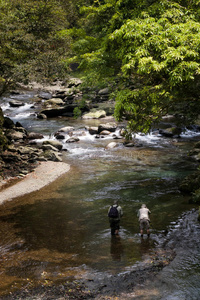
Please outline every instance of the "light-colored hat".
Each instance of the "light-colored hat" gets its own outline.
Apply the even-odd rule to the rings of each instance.
[[[144,204],[142,204],[141,208],[146,208],[146,205]]]

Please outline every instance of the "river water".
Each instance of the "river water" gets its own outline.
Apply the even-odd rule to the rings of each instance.
[[[125,148],[121,140],[115,140],[119,146],[110,150],[105,150],[106,145],[113,140],[109,136],[102,139],[96,139],[85,130],[86,124],[95,126],[106,121],[100,120],[78,120],[63,118],[40,120],[36,118],[35,113],[37,106],[33,106],[35,94],[30,92],[14,97],[26,102],[25,106],[13,109],[8,104],[9,98],[1,98],[1,106],[5,115],[9,116],[14,122],[19,121],[27,130],[43,133],[46,138],[53,138],[53,134],[60,128],[67,126],[73,126],[80,136],[80,142],[70,144],[64,143],[64,148],[69,151],[63,151],[62,159],[71,165],[70,172],[41,190],[16,199],[2,205],[0,213],[0,260],[1,270],[0,295],[13,291],[23,286],[30,287],[39,284],[46,284],[75,279],[84,279],[93,280],[99,278],[131,272],[136,266],[152,255],[155,250],[166,244],[177,252],[176,258],[160,272],[153,282],[148,282],[131,298],[146,299],[199,299],[200,289],[199,275],[200,271],[199,237],[200,229],[195,204],[189,204],[189,197],[181,194],[178,189],[178,184],[186,175],[195,170],[196,164],[188,157],[187,152],[200,137],[198,133],[188,131],[182,134],[180,139],[166,139],[154,133],[136,136],[142,147]],[[116,239],[111,238],[107,215],[108,206],[117,199],[125,212],[121,222],[120,237]],[[139,233],[138,222],[136,214],[142,203],[146,203],[151,212],[151,234],[150,239],[141,240]]]

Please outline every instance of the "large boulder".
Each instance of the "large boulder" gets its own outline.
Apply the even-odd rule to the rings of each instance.
[[[103,110],[94,110],[96,111],[91,111],[88,113],[87,113],[82,116],[82,119],[97,119],[102,118],[106,116],[106,112]]]
[[[58,130],[58,132],[63,132],[67,133],[73,131],[74,129],[74,127],[70,126],[65,126],[67,127],[63,127]]]
[[[19,154],[23,155],[28,154],[30,155],[32,153],[37,153],[38,151],[38,149],[30,147],[31,146],[19,146],[21,147],[17,147],[19,148],[17,149]]]
[[[4,117],[3,126],[3,127],[7,129],[11,129],[15,127],[15,123],[9,118],[8,117]]]
[[[60,156],[58,152],[53,152],[55,151],[48,150],[47,152],[46,150],[40,158],[41,159],[43,157],[48,160],[53,161],[62,162],[62,158]]]
[[[22,101],[16,100],[12,100],[10,101],[9,102],[10,106],[13,107],[17,107],[24,106],[24,103]]]
[[[182,131],[182,129],[178,127],[170,127],[172,128],[160,129],[159,132],[160,134],[165,137],[172,137],[176,136],[180,137],[180,135]]]
[[[17,131],[13,129],[9,130],[6,135],[9,140],[15,140],[13,141],[19,140],[23,140],[26,136],[27,135],[23,132]]]
[[[45,101],[44,105],[47,106],[61,106],[65,103],[64,102],[61,98],[52,98],[50,99],[46,101]]]
[[[112,149],[118,146],[119,145],[115,142],[110,142],[105,148],[106,150],[111,149]]]
[[[39,113],[37,116],[38,119],[47,119],[47,116],[43,113]]]
[[[64,88],[66,89],[56,92],[53,96],[53,98],[59,98],[64,99],[69,96],[73,96],[74,94],[72,89],[70,88]]]
[[[94,127],[86,127],[86,128],[89,132],[92,136],[93,135],[98,134],[98,127],[92,126]]]
[[[27,139],[31,140],[36,139],[41,139],[45,137],[42,135],[43,134],[32,132],[30,132],[29,134],[28,132]]]
[[[64,140],[65,138],[65,134],[61,133],[62,132],[58,132],[53,136],[57,137],[55,138],[59,140]]]
[[[72,143],[80,141],[81,140],[77,137],[72,137],[68,139],[67,138],[66,143]]]
[[[105,130],[109,131],[110,132],[115,132],[117,128],[117,124],[114,122],[109,122],[111,123],[100,124],[98,127],[98,133],[100,133]]]
[[[184,193],[188,193],[190,194],[194,192],[199,189],[200,189],[200,171],[197,171],[192,174],[184,178],[184,179],[181,183],[179,187],[180,191]]]
[[[45,151],[49,151],[50,150],[56,152],[60,151],[59,150],[59,149],[50,144],[45,144],[43,145],[42,145],[41,149]]]
[[[101,135],[107,136],[105,135],[110,135],[111,133],[111,132],[107,130],[104,130],[99,133]]]
[[[76,106],[77,108],[77,105],[75,104],[69,104],[71,105],[67,105],[63,107],[57,107],[45,109],[40,112],[40,114],[43,114],[47,116],[47,118],[49,118],[61,116],[73,117],[74,115],[74,110]]]
[[[58,142],[60,141],[52,140],[47,140],[43,142],[43,145],[48,145],[49,144],[53,146],[59,150],[62,150],[62,146],[63,147],[62,143]]]

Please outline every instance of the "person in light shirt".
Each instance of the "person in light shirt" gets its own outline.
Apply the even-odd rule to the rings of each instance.
[[[150,221],[149,214],[151,214],[151,211],[147,208],[145,204],[142,204],[141,208],[139,210],[137,215],[139,219],[140,227],[140,233],[142,238],[143,236],[144,230],[146,229],[148,237],[150,236]]]

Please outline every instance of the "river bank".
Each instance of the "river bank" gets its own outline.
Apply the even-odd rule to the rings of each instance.
[[[46,162],[40,162],[33,172],[27,174],[23,179],[15,178],[17,179],[11,178],[7,181],[1,181],[0,184],[1,189],[0,194],[0,205],[5,201],[11,201],[13,198],[22,196],[24,195],[38,190],[49,184],[65,173],[66,173],[70,170],[70,166],[63,162],[58,162],[48,161]],[[11,186],[7,187],[9,184],[10,181],[12,184]]]

